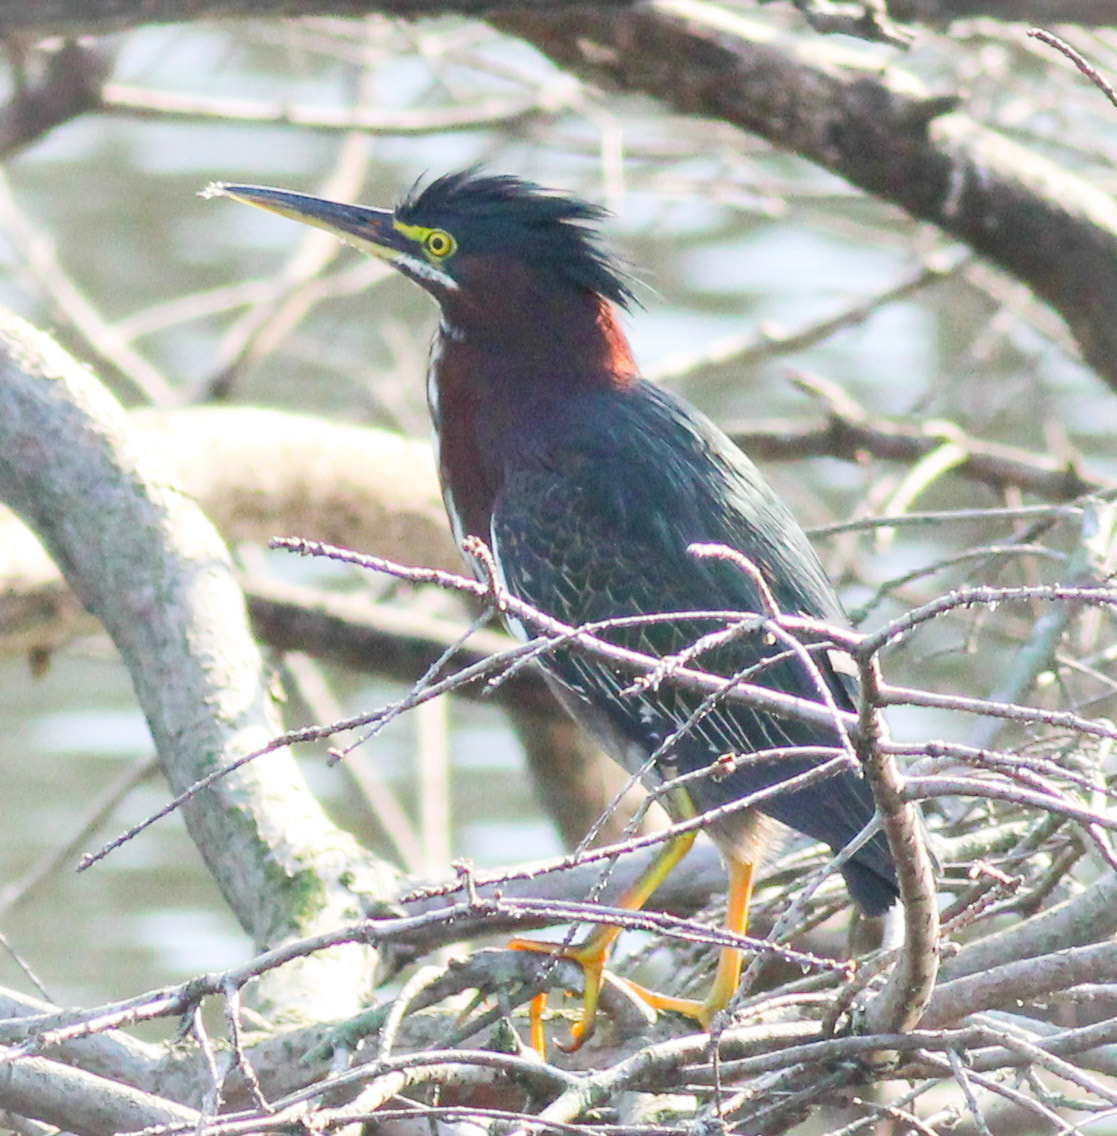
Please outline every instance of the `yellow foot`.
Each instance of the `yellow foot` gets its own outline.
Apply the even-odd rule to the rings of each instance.
[[[572,1029],[570,1041],[555,1043],[565,1052],[575,1052],[593,1035],[608,948],[602,949],[592,936],[585,944],[577,947],[565,947],[561,944],[527,939],[514,939],[509,944],[510,949],[552,954],[576,962],[583,969],[584,991],[582,1010]],[[545,1048],[542,1017],[547,1005],[547,995],[543,994],[533,999],[530,1010],[531,1045],[543,1057]]]
[[[604,970],[605,956],[588,942],[579,947],[564,947],[560,944],[543,941],[516,939],[509,944],[510,948],[557,955],[580,964],[583,970],[585,991],[581,1012],[572,1029],[569,1041],[555,1043],[563,1052],[574,1053],[593,1035],[600,996],[604,983],[608,981],[625,993],[631,1002],[639,1008],[647,1025],[653,1024],[657,1012],[667,1011],[681,1014],[698,1022],[704,1029],[708,1029],[713,1018],[726,1004],[733,992],[715,984],[708,999],[701,1001],[662,994]],[[548,1007],[548,995],[542,992],[532,1000],[529,1013],[531,1047],[545,1059],[546,1042],[543,1018]]]
[[[574,1052],[592,1036],[605,973],[605,964],[621,931],[617,925],[599,925],[579,947],[526,939],[515,939],[510,948],[554,955],[576,962],[582,967],[584,980],[583,1006],[568,1043],[559,1045],[565,1052]],[[618,980],[641,1004],[654,1010],[668,1010],[689,1016],[708,1029],[714,1015],[727,1005],[736,991],[741,971],[741,950],[732,946],[721,950],[714,984],[706,1000],[701,1002],[655,994],[625,980]],[[695,838],[693,830],[671,838],[653,864],[621,898],[618,905],[628,911],[638,911],[674,866],[686,853]],[[726,930],[742,936],[746,930],[753,875],[753,863],[731,858],[727,864],[730,880]],[[531,1044],[542,1055],[544,1047],[542,1019],[547,1003],[546,995],[533,998],[531,1009]],[[688,799],[679,809],[684,816],[694,815]]]
[[[702,1001],[663,995],[629,982],[630,988],[655,1010],[679,1013],[699,1023],[704,1030],[709,1030],[714,1017],[731,1002],[739,985],[742,966],[742,951],[734,947],[722,947],[715,977],[706,999]],[[727,866],[730,878],[726,930],[743,936],[747,929],[753,877],[753,865],[749,862],[730,860]]]
[[[703,1029],[708,1030],[715,1015],[725,1006],[726,1002],[720,998],[716,1000],[712,998],[702,1001],[661,994],[626,979],[625,982],[631,991],[658,1012],[675,1012],[696,1021]]]

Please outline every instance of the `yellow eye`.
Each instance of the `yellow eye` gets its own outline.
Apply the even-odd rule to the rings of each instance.
[[[424,239],[424,247],[431,256],[439,258],[444,258],[454,251],[456,243],[451,235],[444,230],[436,229],[429,232]]]

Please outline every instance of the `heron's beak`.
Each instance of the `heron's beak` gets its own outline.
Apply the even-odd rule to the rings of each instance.
[[[207,198],[224,196],[321,229],[365,253],[390,261],[414,251],[414,242],[397,229],[392,211],[336,202],[294,192],[265,187],[217,183],[209,185],[201,194]]]

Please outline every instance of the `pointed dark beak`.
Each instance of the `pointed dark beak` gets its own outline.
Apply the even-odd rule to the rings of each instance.
[[[294,192],[265,187],[217,183],[212,183],[201,195],[205,197],[225,196],[321,229],[364,252],[389,261],[414,250],[413,243],[396,228],[392,211],[335,202]]]

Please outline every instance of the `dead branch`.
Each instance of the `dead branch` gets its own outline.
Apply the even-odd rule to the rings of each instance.
[[[931,998],[939,966],[939,922],[933,866],[925,841],[920,815],[905,792],[904,780],[894,758],[882,748],[886,730],[881,711],[881,671],[878,656],[854,651],[860,677],[860,730],[857,745],[858,756],[870,785],[896,870],[904,916],[905,935],[895,967],[881,993],[865,1007],[867,1033],[905,1032],[918,1025]]]
[[[1054,307],[1072,330],[1085,358],[1111,386],[1117,387],[1117,331],[1108,315],[1117,305],[1117,204],[1109,195],[965,115],[955,94],[931,92],[894,64],[879,73],[827,60],[825,49],[773,33],[770,27],[692,0],[662,0],[650,7],[510,11],[491,20],[499,29],[527,40],[562,67],[605,86],[651,95],[678,112],[723,120],[820,165],[880,199],[900,206],[915,218],[929,221],[1008,271]]]

